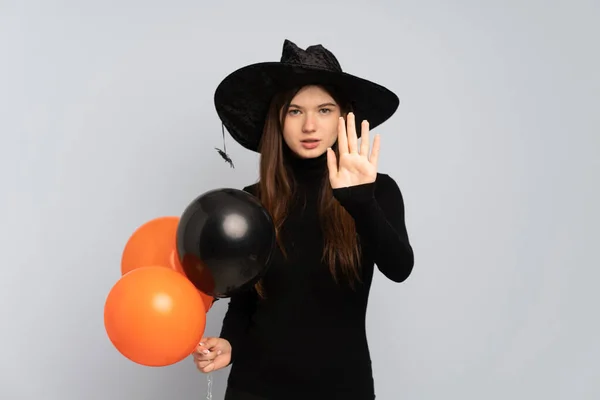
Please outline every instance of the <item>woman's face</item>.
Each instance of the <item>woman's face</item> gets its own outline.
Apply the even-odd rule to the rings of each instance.
[[[337,130],[339,118],[342,114],[340,108],[331,95],[319,86],[304,86],[293,98],[283,122],[283,137],[289,148],[301,158],[315,158],[321,155],[336,142],[338,134]]]

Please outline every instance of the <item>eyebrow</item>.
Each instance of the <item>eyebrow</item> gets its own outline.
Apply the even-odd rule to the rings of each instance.
[[[321,108],[327,106],[331,106],[335,107],[338,106],[334,103],[329,102],[325,103],[324,103],[317,106],[317,108]],[[300,108],[298,109],[304,108],[300,106],[295,104],[290,104],[289,107],[292,108]]]

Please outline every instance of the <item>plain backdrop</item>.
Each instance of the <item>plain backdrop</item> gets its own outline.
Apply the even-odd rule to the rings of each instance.
[[[103,326],[103,302],[120,275],[120,258],[125,242],[139,225],[158,216],[179,215],[194,197],[216,187],[240,188],[257,180],[257,157],[225,137],[236,168],[231,170],[214,149],[224,145],[212,98],[217,85],[229,72],[252,62],[279,60],[284,38],[304,47],[320,43],[334,52],[345,70],[387,86],[398,94],[402,102],[396,115],[375,131],[383,136],[379,171],[392,175],[405,195],[407,224],[416,255],[414,273],[401,285],[375,275],[367,319],[378,400],[415,399],[600,399],[600,324],[599,320],[600,132],[600,3],[592,0],[528,1],[264,1],[54,1],[0,0],[0,322],[0,398],[9,400],[206,399],[208,377],[196,371],[191,358],[166,368],[144,368],[122,357],[109,342]],[[208,314],[207,335],[218,334],[228,301],[222,299]],[[222,399],[229,369],[213,373],[213,400]],[[317,357],[327,357],[326,347],[316,336],[298,344]]]

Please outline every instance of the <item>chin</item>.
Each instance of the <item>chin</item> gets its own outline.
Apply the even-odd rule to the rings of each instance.
[[[313,149],[307,149],[300,145],[299,148],[297,148],[296,152],[300,158],[316,158],[324,154],[326,150],[321,144],[317,147]]]

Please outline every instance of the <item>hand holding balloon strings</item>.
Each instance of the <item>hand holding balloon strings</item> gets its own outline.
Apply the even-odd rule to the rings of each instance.
[[[203,338],[193,355],[194,359],[194,362],[199,370],[204,373],[207,373],[221,369],[229,365],[231,358],[231,346],[227,339],[211,337],[209,338]]]

